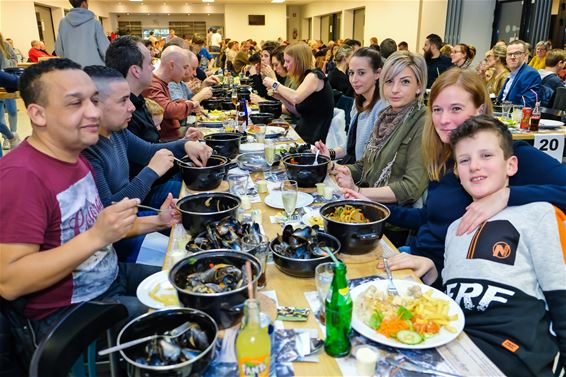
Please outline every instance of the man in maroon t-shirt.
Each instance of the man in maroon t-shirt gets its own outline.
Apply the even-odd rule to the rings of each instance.
[[[119,265],[112,243],[125,237],[164,229],[179,221],[171,196],[163,203],[161,215],[140,218],[136,216],[139,199],[126,199],[103,209],[94,180],[92,168],[86,159],[80,156],[81,151],[98,141],[100,110],[97,106],[97,91],[95,85],[78,64],[66,59],[53,59],[30,67],[20,77],[20,91],[32,124],[32,135],[0,161],[0,180],[2,184],[0,207],[3,218],[0,230],[0,296],[9,302],[9,319],[13,328],[20,329],[17,347],[23,347],[17,351],[25,360],[48,331],[50,327],[74,305],[85,301],[107,299],[123,303],[131,316],[136,316],[148,310],[135,298],[135,287],[139,281],[159,268],[139,265]]]

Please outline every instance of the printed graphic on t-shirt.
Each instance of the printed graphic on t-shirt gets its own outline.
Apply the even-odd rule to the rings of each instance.
[[[516,228],[508,220],[495,220],[484,223],[480,226],[474,235],[470,244],[467,255],[467,259],[482,259],[498,263],[509,265],[514,265],[520,237],[520,235]]]
[[[57,197],[61,213],[61,244],[64,244],[78,235],[86,231],[92,227],[103,208],[92,174],[89,172],[86,176],[65,190],[59,193]],[[111,244],[98,251],[78,266],[73,273],[73,290],[71,303],[81,302],[95,298],[105,291],[116,277],[117,271],[117,257]]]

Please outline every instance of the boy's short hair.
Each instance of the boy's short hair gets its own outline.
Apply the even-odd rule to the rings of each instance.
[[[111,93],[110,84],[118,82],[126,82],[124,76],[117,70],[113,68],[105,66],[99,65],[91,65],[83,68],[83,71],[88,74],[95,84],[97,88],[99,95],[102,100],[108,97]]]
[[[566,62],[566,51],[562,49],[552,49],[546,53],[545,67],[554,67],[561,61],[562,61]]]
[[[34,64],[25,69],[19,80],[19,90],[26,107],[33,103],[45,106],[48,104],[48,94],[44,84],[41,79],[44,74],[55,71],[62,70],[70,70],[72,69],[81,70],[81,66],[72,60],[63,58],[56,59],[51,59]]]
[[[164,111],[163,107],[153,100],[149,98],[145,98],[145,103],[148,110],[151,115],[154,116],[163,115]]]
[[[466,138],[470,138],[482,131],[490,131],[495,133],[499,140],[499,145],[503,151],[504,157],[507,161],[513,154],[512,135],[507,126],[505,126],[502,122],[490,115],[478,115],[470,118],[463,123],[450,134],[450,143],[453,151],[454,150],[458,142]]]

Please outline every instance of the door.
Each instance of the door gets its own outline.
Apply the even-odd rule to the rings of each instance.
[[[357,40],[363,43],[364,39],[365,16],[365,8],[362,8],[354,10],[354,14],[353,29],[353,39]]]
[[[35,5],[35,9],[37,25],[38,27],[39,39],[44,42],[47,52],[51,54],[55,48],[55,38],[54,27],[52,18],[51,9],[48,7],[37,5]]]

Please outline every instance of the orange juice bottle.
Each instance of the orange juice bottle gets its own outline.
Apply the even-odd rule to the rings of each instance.
[[[254,299],[249,299],[245,301],[244,314],[244,327],[240,332],[236,341],[236,351],[238,362],[240,377],[246,377],[250,376],[259,377],[268,377],[269,371],[271,348],[271,342],[266,328],[261,328],[260,323],[260,313],[259,302]]]

